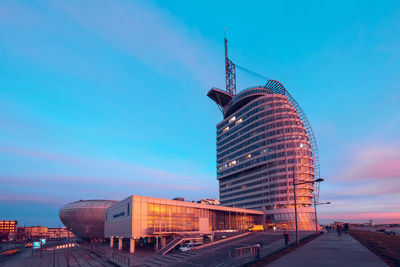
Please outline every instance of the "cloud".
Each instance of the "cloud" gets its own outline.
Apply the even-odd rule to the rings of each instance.
[[[351,159],[351,165],[340,175],[340,179],[347,180],[361,180],[372,179],[393,178],[400,177],[400,147],[368,147],[357,152],[355,157]]]
[[[368,222],[369,220],[373,220],[373,222],[380,223],[400,223],[400,213],[396,212],[348,212],[350,213],[337,212],[339,213],[321,214],[318,216],[321,221],[343,221],[341,220],[352,222]]]
[[[126,162],[121,160],[116,160],[97,158],[92,158],[47,151],[43,150],[31,149],[1,145],[0,146],[0,153],[14,154],[16,155],[29,157],[39,159],[48,160],[64,164],[87,169],[101,170],[114,173],[116,179],[119,174],[123,173],[132,178],[140,178],[149,182],[175,181],[183,184],[197,181],[200,177],[193,177],[193,176],[181,173],[173,173],[155,168],[141,165],[130,162]]]
[[[132,188],[130,189],[139,188],[143,188],[155,190],[164,190],[191,191],[210,190],[211,188],[205,185],[195,185],[179,184],[169,180],[167,181],[154,183],[145,181],[141,182],[129,180],[125,180],[116,178],[113,179],[101,177],[91,177],[77,176],[54,174],[33,174],[28,177],[24,176],[0,176],[0,179],[3,184],[20,186],[22,184],[26,186],[39,188],[48,187],[56,187],[61,188],[67,186],[82,186],[86,192],[86,186],[95,186],[101,188],[107,188],[107,190],[114,188]],[[40,183],[36,182],[40,180]]]
[[[65,204],[66,200],[67,199],[60,197],[62,196],[54,197],[48,197],[41,195],[29,193],[31,194],[29,194],[14,192],[10,193],[2,192],[2,194],[0,194],[0,199],[2,202],[21,203],[29,203],[44,204],[42,205],[49,206],[58,207],[61,205]]]
[[[208,80],[216,81],[218,71],[216,67],[212,48],[217,46],[203,37],[196,31],[189,29],[173,15],[146,2],[101,1],[81,3],[81,1],[69,2],[55,1],[56,6],[65,12],[86,29],[96,34],[113,46],[127,54],[139,59],[147,64],[163,73],[174,75],[177,67],[186,73],[187,69],[199,81],[204,82],[204,77],[208,77]]]
[[[49,172],[44,173],[39,170],[26,172],[22,170],[14,171],[12,175],[0,175],[0,182],[9,189],[14,192],[42,193],[45,195],[57,193],[65,197],[70,201],[83,198],[94,198],[119,199],[131,194],[165,197],[170,197],[178,195],[192,198],[211,197],[217,195],[217,189],[213,183],[205,183],[205,179],[200,175],[197,177],[183,173],[175,173],[127,162],[114,160],[94,158],[80,157],[58,153],[32,149],[25,149],[14,147],[4,146],[0,146],[0,153],[13,154],[25,157],[36,159],[44,162],[44,166],[49,166],[48,161],[54,161],[65,167],[60,169],[56,168]]]

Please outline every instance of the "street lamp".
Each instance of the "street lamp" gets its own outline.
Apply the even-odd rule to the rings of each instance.
[[[320,202],[316,203],[316,205],[320,205],[331,204],[331,202]]]
[[[316,203],[315,194],[314,196],[314,204],[315,218],[315,222],[316,232],[318,232],[318,228],[317,215],[316,206],[318,205],[322,205],[331,204],[331,202],[320,202]]]
[[[296,190],[296,185],[306,184],[308,183],[321,182],[325,180],[323,178],[319,178],[315,180],[311,181],[307,181],[301,182],[296,184],[295,179],[295,166],[293,166],[293,186],[295,211],[295,217],[296,235],[296,241],[298,246],[299,244],[299,237],[298,224],[297,213],[297,209]],[[315,213],[316,228],[317,230],[317,225],[316,210],[315,205],[314,205]],[[315,204],[315,195],[314,197],[314,204]]]

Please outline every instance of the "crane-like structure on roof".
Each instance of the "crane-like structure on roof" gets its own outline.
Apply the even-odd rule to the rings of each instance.
[[[233,96],[237,95],[236,94],[236,67],[234,63],[229,59],[228,54],[228,41],[226,37],[224,38],[225,48],[225,64],[226,92],[227,93]]]

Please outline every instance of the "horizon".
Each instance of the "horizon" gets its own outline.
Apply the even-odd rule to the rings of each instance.
[[[0,5],[0,58],[0,147],[1,219],[16,220],[21,224],[57,227],[61,223],[58,215],[59,207],[83,199],[101,199],[120,200],[132,194],[171,199],[178,196],[195,201],[205,198],[219,198],[216,174],[216,126],[222,119],[222,114],[206,94],[211,87],[225,88],[224,57],[224,27],[229,41],[229,56],[232,61],[253,71],[281,82],[304,110],[315,134],[319,152],[321,176],[325,181],[321,183],[320,201],[331,201],[331,205],[317,206],[319,223],[342,220],[350,222],[400,223],[400,141],[400,94],[398,89],[400,62],[400,2],[388,1],[384,5],[359,2],[318,3],[307,5],[294,2],[276,3],[258,3],[257,7],[208,2],[182,3],[177,1],[99,2],[59,2],[3,1]],[[238,70],[238,92],[263,81]],[[264,19],[265,10],[277,10]]]

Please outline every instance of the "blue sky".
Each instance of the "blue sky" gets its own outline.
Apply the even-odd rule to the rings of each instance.
[[[380,221],[399,221],[400,159],[400,3],[396,1],[337,1],[333,2],[257,1],[252,2],[232,1],[1,1],[0,6],[0,213],[4,219],[18,219],[20,224],[34,225],[38,224],[59,225],[58,208],[66,203],[81,199],[121,199],[131,194],[170,198],[180,195],[192,201],[205,197],[219,197],[215,169],[215,126],[222,117],[217,107],[205,94],[212,86],[224,88],[223,28],[227,28],[231,58],[235,63],[283,83],[300,104],[307,115],[315,132],[320,153],[321,174],[326,180],[321,186],[321,201],[331,201],[332,205],[319,207],[323,222],[337,219],[365,221],[371,218]],[[239,90],[263,82],[238,71]]]

